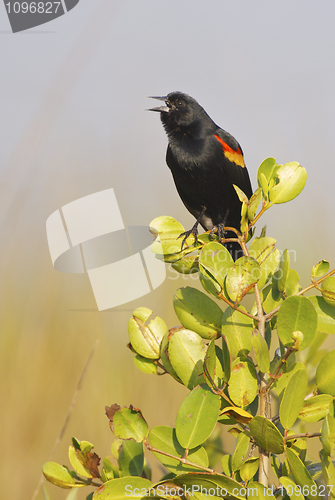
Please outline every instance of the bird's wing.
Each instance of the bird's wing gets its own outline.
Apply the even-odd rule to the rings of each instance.
[[[218,128],[214,133],[214,137],[220,144],[224,155],[231,163],[231,170],[229,173],[230,181],[244,191],[248,198],[250,198],[252,194],[252,190],[249,175],[244,161],[243,152],[239,144],[234,137],[222,129]]]

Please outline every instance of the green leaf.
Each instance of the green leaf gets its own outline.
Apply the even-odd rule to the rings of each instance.
[[[261,298],[263,306],[264,312],[268,313],[279,306],[283,302],[284,298],[282,293],[278,289],[277,284],[274,278],[276,273],[272,277],[272,284],[267,285],[266,287],[261,290]]]
[[[151,446],[176,457],[183,458],[185,454],[185,448],[182,447],[177,439],[176,433],[175,429],[167,426],[156,426],[151,431],[148,439]],[[199,469],[195,467],[183,464],[178,460],[161,454],[156,452],[152,452],[156,457],[167,469],[176,474],[179,474],[183,472],[190,472],[199,471]],[[199,446],[189,450],[187,457],[189,461],[196,463],[203,467],[208,467],[208,455],[203,447]]]
[[[223,380],[224,376],[223,367],[222,352],[220,348],[215,345],[215,341],[213,339],[208,346],[205,358],[203,367],[204,371],[204,377],[207,384],[210,388],[214,388],[216,391],[223,384]]]
[[[332,461],[326,453],[322,450],[321,449],[320,455],[321,459],[321,463],[323,475],[326,481],[326,483],[329,487],[330,493],[330,498],[334,498],[335,494],[335,489],[334,491],[335,483],[335,469],[334,465]]]
[[[298,417],[300,419],[307,422],[316,422],[322,419],[328,414],[330,405],[333,400],[333,396],[326,394],[320,394],[305,400],[304,405],[301,410]]]
[[[229,395],[232,400],[237,406],[244,407],[250,404],[255,398],[257,394],[258,387],[255,368],[251,361],[245,358],[238,358],[232,363],[231,374],[229,382]]]
[[[298,296],[293,296],[286,299],[280,308],[277,320],[277,329],[279,337],[284,346],[288,347],[295,345],[295,338],[293,334],[298,331],[303,333],[303,338],[298,347],[300,351],[309,346],[313,339],[317,328],[317,314],[314,308],[306,297]]]
[[[87,466],[87,459],[85,451],[79,450],[74,447],[70,445],[68,455],[69,453],[69,459],[72,466],[78,475],[87,478],[92,478],[94,477]],[[92,445],[87,451],[89,451],[94,446]]]
[[[241,484],[223,475],[219,474],[191,473],[193,474],[187,474],[179,475],[168,482],[175,485],[192,489],[193,486],[193,492],[199,492],[199,499],[201,499],[200,492],[201,494],[201,486],[203,492],[206,491],[217,492],[216,486],[218,486],[220,498],[245,500],[245,495],[243,495],[243,488],[241,488]],[[215,500],[217,497],[210,496]],[[164,484],[162,481],[157,484]]]
[[[315,278],[319,278],[323,276],[328,272],[330,265],[328,261],[324,260],[322,260],[312,268],[312,276]]]
[[[250,482],[249,484],[248,482],[247,492],[247,496],[248,500],[251,500],[256,498],[260,500],[275,500],[275,498],[273,494],[272,493],[272,488],[264,486],[264,485],[258,482]]]
[[[103,467],[101,476],[103,481],[106,482],[112,479],[114,479],[114,477],[119,477],[114,474],[115,468],[115,467],[110,460],[109,457],[106,457],[103,461]]]
[[[171,263],[171,267],[181,274],[191,274],[198,273],[199,269],[198,259],[198,255],[192,255],[190,256],[186,256],[179,260]]]
[[[277,272],[274,276],[274,280],[276,280],[278,289],[280,292],[284,292],[286,286],[286,282],[288,275],[289,271],[290,259],[289,253],[287,249],[285,249],[280,259],[279,268]]]
[[[302,488],[303,495],[310,500],[315,500],[316,497],[314,492],[317,491],[315,482],[313,480],[307,469],[301,460],[296,454],[296,453],[289,448],[286,448],[285,452],[286,456],[289,466],[291,474],[296,484]]]
[[[280,254],[278,249],[275,249],[276,240],[270,237],[266,237],[258,238],[256,237],[252,243],[249,248],[249,255],[255,259],[260,266],[261,272],[261,276],[258,282],[258,288],[262,289],[269,280],[277,268],[280,260]]]
[[[329,394],[335,397],[335,350],[332,350],[324,356],[324,357],[320,362],[317,368],[315,378],[317,387],[320,393]]]
[[[231,467],[233,472],[237,471],[241,466],[247,455],[249,447],[250,441],[250,437],[245,432],[241,432],[238,436],[236,440],[234,450],[232,454],[231,461]]]
[[[229,296],[232,301],[237,302],[241,301],[245,294],[257,283],[261,276],[261,270],[257,261],[253,258],[244,256],[238,259],[228,272],[226,280],[226,289]]]
[[[324,299],[320,296],[311,296],[307,298],[312,302],[312,303],[316,310],[318,316],[317,331],[327,334],[335,334],[335,308],[332,306],[326,303]]]
[[[332,415],[328,414],[325,418],[323,422],[321,433],[321,440],[323,447],[324,452],[328,455],[334,457],[335,451],[335,419]]]
[[[246,483],[248,483],[255,475],[258,470],[259,466],[260,459],[257,457],[254,457],[247,459],[240,468],[239,471],[242,480]]]
[[[232,359],[239,357],[243,357],[248,355],[252,347],[251,340],[251,336],[253,328],[253,323],[252,319],[246,316],[241,312],[230,307],[228,307],[224,312],[222,316],[222,321],[221,332],[225,339]],[[244,311],[246,310],[241,307]]]
[[[220,397],[212,392],[207,385],[201,385],[192,390],[184,400],[179,409],[176,422],[176,432],[177,438],[182,447],[189,449],[195,448],[204,442],[211,434],[217,422],[220,408]]]
[[[163,216],[155,219],[150,223],[149,228],[155,239],[151,246],[151,251],[158,256],[168,257],[163,259],[169,262],[173,262],[183,257],[194,250],[194,245],[195,240],[192,234],[186,241],[186,247],[181,253],[181,239],[179,239],[180,234],[184,232],[185,230],[181,224],[171,217],[167,216]]]
[[[128,330],[130,342],[132,347],[135,352],[143,357],[151,359],[159,359],[160,351],[160,346],[162,339],[167,331],[167,327],[163,319],[157,316],[151,319],[152,311],[149,309],[141,307],[137,309],[133,312],[133,316],[128,323]]]
[[[326,303],[333,307],[334,309],[335,303],[335,276],[329,276],[325,278],[321,284],[320,288],[322,295],[322,296]]]
[[[263,373],[267,373],[270,368],[270,364],[269,351],[268,346],[265,340],[260,334],[257,330],[253,330],[251,339],[253,348],[254,348],[256,360],[259,370]]]
[[[157,365],[154,360],[146,358],[137,354],[134,359],[134,362],[138,369],[147,374],[157,374]]]
[[[170,333],[168,345],[168,358],[175,372],[184,385],[191,389],[195,386],[204,382],[203,371],[203,363],[207,347],[202,338],[196,333],[190,330],[182,329]]]
[[[115,412],[113,420],[114,429],[113,431],[115,436],[124,439],[133,439],[137,442],[141,442],[148,434],[148,427],[146,422],[140,410],[135,409],[131,407],[129,408],[121,408]]]
[[[229,252],[223,245],[218,242],[211,242],[203,246],[199,256],[200,272],[207,280],[209,275],[215,280],[217,289],[219,292],[224,286],[225,277],[230,268],[235,264]]]
[[[185,287],[177,290],[174,296],[173,303],[175,312],[178,318],[184,327],[195,332],[205,339],[210,339],[219,338],[221,331],[221,320],[223,312],[217,304],[209,297],[197,289],[189,287]]]
[[[279,414],[281,423],[285,429],[292,427],[298,417],[300,411],[304,404],[308,382],[306,370],[298,370],[291,377],[286,388],[280,405]]]
[[[160,352],[161,360],[163,365],[165,369],[174,379],[180,383],[182,383],[180,379],[177,374],[173,368],[169,359],[169,345],[170,331],[168,331],[163,338],[161,345]]]
[[[86,486],[85,484],[77,484],[72,476],[68,470],[68,469],[54,462],[48,462],[43,465],[42,471],[44,475],[48,481],[54,484],[63,488],[67,489],[75,487],[79,487]]]
[[[227,455],[223,455],[221,462],[222,470],[225,475],[229,477],[231,477],[232,473],[231,464],[231,455],[225,454]]]
[[[124,441],[121,448],[118,459],[119,467],[122,472],[122,477],[129,476],[141,476],[143,470],[144,458],[144,451],[142,442],[138,443],[130,439]]]
[[[247,203],[248,201],[248,197],[246,195],[237,185],[233,184],[233,186],[238,196],[240,201],[243,202]]]
[[[280,482],[285,489],[290,499],[295,500],[304,500],[304,497],[301,492],[301,487],[297,488],[296,484],[293,480],[286,476],[282,476],[281,478],[280,476]]]
[[[255,416],[249,423],[250,432],[258,446],[267,451],[275,454],[279,454],[283,453],[284,449],[284,441],[283,437],[275,425],[268,419],[264,417],[260,416]]]
[[[248,208],[248,218],[251,222],[253,220],[256,214],[256,212],[262,197],[262,189],[259,187],[253,194],[249,201]]]
[[[257,181],[259,186],[261,186],[260,178],[261,174],[263,174],[267,183],[269,183],[275,172],[278,167],[275,158],[269,157],[264,160],[260,165],[257,172]]]
[[[292,364],[288,369],[287,367],[287,371],[283,373],[282,374],[279,379],[276,380],[274,384],[279,398],[282,398],[284,391],[286,388],[293,374],[300,370],[306,372],[306,369],[304,364],[300,362]]]
[[[301,167],[298,162],[290,162],[283,165],[279,166],[274,175],[275,184],[269,191],[269,198],[271,203],[279,204],[288,202],[298,196],[303,189],[305,185],[307,177],[307,173],[305,168]]]
[[[148,498],[146,492],[152,485],[151,481],[140,477],[123,477],[121,478],[114,479],[105,483],[96,490],[93,495],[93,500],[111,500],[109,499],[118,500],[147,500]]]

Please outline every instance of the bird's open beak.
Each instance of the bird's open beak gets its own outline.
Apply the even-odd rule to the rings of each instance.
[[[148,109],[148,110],[152,111],[163,112],[169,112],[170,110],[171,109],[167,106],[160,106],[156,107]],[[167,96],[161,97],[151,96],[148,98],[152,98],[158,100],[165,101],[166,103],[167,99]]]

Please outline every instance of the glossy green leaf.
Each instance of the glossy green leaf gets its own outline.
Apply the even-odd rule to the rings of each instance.
[[[333,462],[327,454],[326,454],[322,449],[320,453],[321,461],[321,465],[324,478],[328,487],[327,490],[331,491],[330,492],[330,497],[327,498],[334,498],[335,496],[335,468]]]
[[[166,371],[176,380],[180,383],[182,383],[180,379],[177,374],[173,368],[169,359],[169,340],[171,333],[172,332],[168,331],[163,338],[160,349],[160,353],[161,361]]]
[[[260,238],[255,238],[249,248],[249,255],[255,259],[260,266],[261,270],[261,276],[258,282],[258,288],[262,289],[269,280],[278,267],[280,259],[280,253],[275,247],[276,239],[269,237],[264,237]]]
[[[248,459],[247,459],[240,468],[239,471],[242,480],[247,483],[253,478],[258,470],[259,466],[260,459],[257,457],[253,457]]]
[[[185,486],[192,489],[193,485],[193,491],[201,492],[201,485],[204,491],[209,491],[211,487],[213,494],[218,485],[220,498],[233,500],[235,499],[244,500],[245,496],[243,493],[243,488],[241,488],[241,484],[221,474],[211,474],[200,473],[196,474],[187,474],[179,475],[172,479],[171,483],[181,487]],[[199,488],[196,491],[195,488]]]
[[[134,362],[138,369],[140,369],[143,373],[150,374],[157,374],[157,365],[154,360],[146,358],[143,357],[137,354],[134,359]]]
[[[265,340],[260,334],[257,330],[253,330],[251,339],[252,341],[252,345],[254,349],[256,360],[259,370],[263,373],[267,373],[270,368],[270,364],[269,351],[268,346]]]
[[[310,296],[308,298],[314,306],[318,315],[317,331],[327,334],[335,334],[335,308],[332,306],[326,303],[324,299],[320,296]]]
[[[275,158],[269,157],[264,160],[260,165],[257,172],[257,181],[259,186],[261,186],[260,176],[263,174],[267,183],[269,183],[275,172],[278,167]]]
[[[181,259],[171,263],[171,267],[181,274],[191,274],[198,273],[199,270],[198,255],[193,255],[189,256],[186,256]]]
[[[258,446],[271,453],[279,454],[283,453],[284,449],[284,441],[283,437],[275,425],[268,419],[264,417],[260,416],[255,416],[249,423],[250,432]]]
[[[274,280],[274,274],[272,280],[272,285],[271,283],[261,290],[261,298],[263,306],[264,312],[268,313],[279,306],[283,302],[284,298],[283,294],[278,290],[277,284]]]
[[[225,475],[229,477],[231,477],[232,473],[231,464],[231,455],[227,454],[222,456],[221,462],[222,470]]]
[[[75,480],[71,475],[68,469],[54,462],[48,462],[43,465],[42,471],[44,475],[48,481],[56,485],[66,489],[76,487],[87,486],[84,484],[76,484]]]
[[[289,271],[290,260],[290,256],[288,251],[289,250],[285,249],[281,256],[278,270],[274,276],[274,280],[276,280],[278,289],[280,292],[284,292]]]
[[[257,261],[253,258],[244,256],[238,259],[230,269],[228,272],[226,280],[226,288],[228,295],[232,301],[237,302],[241,301],[245,294],[257,283],[261,276],[261,270]]]
[[[238,436],[236,440],[234,450],[232,454],[231,461],[231,467],[233,472],[237,471],[241,466],[244,461],[247,457],[250,441],[250,437],[245,432],[241,432]]]
[[[281,478],[280,476],[280,482],[282,486],[286,489],[287,494],[291,500],[304,500],[304,497],[301,492],[301,487],[297,487],[296,483],[290,478],[286,476],[282,476]]]
[[[106,482],[117,477],[119,477],[114,474],[115,468],[115,466],[114,466],[108,456],[103,461],[103,466],[101,475],[103,482]]]
[[[323,447],[324,452],[328,455],[334,457],[335,453],[335,419],[332,415],[328,414],[325,418],[323,422],[321,433],[321,440]]]
[[[177,438],[182,447],[189,449],[195,448],[204,442],[211,434],[217,422],[220,408],[220,397],[212,392],[207,385],[201,385],[192,390],[183,401],[178,411],[176,423],[176,432]]]
[[[304,496],[311,500],[315,500],[315,492],[313,496],[313,494],[316,490],[316,485],[310,474],[305,466],[301,460],[296,454],[296,453],[289,448],[286,448],[285,452],[286,456],[289,466],[291,474],[296,484],[300,486],[302,489]]]
[[[96,490],[93,495],[93,500],[135,500],[147,500],[149,496],[145,493],[152,485],[150,480],[139,477],[123,477],[121,478],[114,479],[105,483]]]
[[[248,500],[255,500],[256,497],[259,500],[275,500],[275,498],[272,492],[272,488],[264,486],[264,485],[258,482],[250,482],[248,483],[247,492],[247,496]]]
[[[307,422],[316,422],[322,419],[328,414],[330,405],[333,400],[333,396],[326,394],[320,394],[305,400],[304,405],[301,410],[298,417],[300,419]]]
[[[195,241],[193,234],[186,241],[186,248],[181,253],[181,244],[182,240],[178,237],[185,231],[183,226],[177,221],[171,217],[167,216],[163,216],[155,219],[150,223],[149,228],[155,239],[151,246],[151,251],[159,256],[166,256],[168,262],[172,262],[181,258],[195,249],[193,245]]]
[[[123,443],[120,451],[118,460],[119,468],[122,472],[122,477],[129,476],[141,476],[143,470],[144,458],[144,451],[142,442],[138,443],[131,439],[127,439]]]
[[[225,277],[228,271],[234,264],[234,262],[229,252],[223,245],[218,242],[210,242],[202,248],[199,257],[200,272],[201,270],[202,274],[204,270],[212,276],[220,286],[221,290],[223,288],[224,284]]]
[[[289,269],[285,286],[284,294],[288,297],[292,295],[296,295],[299,292],[301,288],[299,282],[300,277],[296,270],[292,269]]]
[[[322,260],[312,268],[312,276],[315,278],[319,278],[323,276],[328,272],[330,265],[328,261],[324,260]]]
[[[304,399],[306,395],[308,380],[306,370],[298,370],[293,374],[288,383],[286,388],[280,405],[279,414],[282,426],[286,429],[292,427],[298,417],[300,411],[304,404]]]
[[[326,303],[334,308],[335,304],[335,276],[327,276],[322,282],[320,288],[322,295],[322,296]]]
[[[324,356],[324,357],[320,362],[317,368],[315,378],[317,387],[320,392],[324,394],[329,394],[335,397],[335,350],[332,350]]]
[[[167,426],[156,426],[151,431],[148,439],[151,446],[176,457],[183,458],[185,454],[185,449],[178,442],[175,429]],[[192,472],[199,471],[199,468],[183,464],[178,460],[161,454],[156,452],[153,452],[156,457],[167,469],[176,474],[179,474],[183,472]],[[196,463],[203,467],[208,467],[208,457],[204,447],[197,447],[189,450],[187,457],[189,461]]]
[[[250,404],[256,397],[258,389],[255,367],[247,358],[238,358],[232,363],[231,370],[231,374],[229,382],[229,395],[231,399],[237,406],[244,407]]]
[[[252,348],[251,338],[253,327],[253,323],[252,319],[246,316],[241,312],[230,307],[229,307],[223,312],[222,319],[221,332],[225,339],[232,359],[239,357],[247,356]],[[244,312],[245,308],[240,307]]]
[[[160,354],[160,346],[162,339],[167,331],[167,327],[163,319],[157,316],[152,318],[152,310],[142,307],[137,309],[133,312],[133,316],[128,323],[128,329],[129,339],[132,347],[135,352],[143,357],[151,359],[158,359]]]
[[[173,303],[175,312],[178,318],[184,327],[195,332],[205,339],[213,339],[219,337],[221,332],[221,320],[223,313],[220,307],[209,297],[202,292],[192,287],[185,287],[177,290],[174,296]]]
[[[300,194],[304,187],[307,179],[307,173],[305,168],[301,167],[298,162],[290,162],[280,166],[274,173],[275,184],[269,191],[269,198],[271,203],[279,204],[288,202],[292,200]]]
[[[204,374],[205,381],[209,387],[218,390],[218,388],[222,386],[223,382],[224,375],[223,368],[222,352],[219,347],[215,345],[215,341],[213,339],[208,346],[205,357],[203,366]]]
[[[69,451],[68,453],[70,462],[73,468],[76,472],[79,475],[85,478],[92,478],[94,477],[87,466],[87,460],[86,453],[80,449],[79,450],[74,447],[75,446],[71,446],[69,447]]]
[[[286,372],[282,373],[282,374],[279,379],[276,380],[274,384],[279,398],[282,398],[284,391],[286,388],[293,374],[300,370],[306,372],[306,369],[304,364],[300,362],[293,364],[287,368]]]
[[[285,300],[281,306],[278,314],[277,323],[277,329],[280,340],[287,347],[295,345],[295,340],[293,334],[296,332],[302,332],[303,338],[299,346],[299,350],[302,350],[309,346],[313,339],[316,331],[318,318],[314,307],[306,297],[298,296],[292,296]]]
[[[115,436],[124,439],[128,439],[132,438],[137,442],[141,442],[148,434],[148,427],[146,422],[140,410],[131,407],[129,408],[121,408],[115,412],[113,420],[114,429],[113,431]]]
[[[199,384],[204,383],[203,370],[203,363],[207,347],[202,338],[196,333],[190,330],[183,329],[175,331],[172,335],[171,333],[168,344],[168,357],[173,369],[181,381],[185,385],[190,389]]]
[[[251,222],[253,220],[256,214],[256,212],[262,197],[262,190],[259,186],[253,194],[249,201],[248,208],[248,218]]]

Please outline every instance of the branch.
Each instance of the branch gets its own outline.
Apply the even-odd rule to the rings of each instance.
[[[314,432],[316,433],[304,433],[292,435],[284,437],[285,444],[287,442],[285,441],[292,440],[302,438],[307,438],[320,437],[322,433],[318,432]]]
[[[162,455],[169,457],[178,461],[183,464],[187,465],[203,470],[212,474],[216,474],[223,475],[213,469],[208,468],[200,465],[185,458],[178,457],[171,454],[158,449],[150,445],[148,441],[144,439],[143,443],[149,451],[161,454]]]

